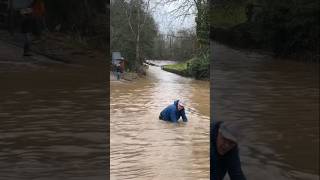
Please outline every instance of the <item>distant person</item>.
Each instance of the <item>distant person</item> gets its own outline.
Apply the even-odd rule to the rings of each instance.
[[[124,66],[125,62],[125,60],[122,56],[121,58],[120,65],[121,73],[124,73],[125,69],[125,64]]]
[[[23,35],[24,40],[23,55],[24,56],[31,56],[30,50],[31,48],[31,35],[33,27],[33,20],[31,15],[32,13],[32,9],[30,8],[25,8],[20,11],[20,13],[22,16],[21,30]]]
[[[180,100],[175,100],[174,103],[168,106],[160,113],[159,118],[161,120],[173,122],[178,122],[181,116],[183,121],[183,122],[187,122],[188,120],[185,114],[185,105],[184,101]]]
[[[241,168],[241,164],[239,156],[238,141],[238,129],[230,124],[223,122],[218,122],[213,126],[211,126],[210,135],[210,150],[211,148],[210,155],[211,160],[210,165],[211,179],[218,180],[223,180],[227,172],[229,174],[230,180],[246,180],[246,179]]]
[[[34,20],[34,33],[38,40],[41,40],[42,36],[42,32],[45,27],[45,18],[44,20],[45,12],[45,8],[44,1],[42,0],[34,0],[31,6],[33,13],[32,11],[32,16]]]
[[[120,63],[116,65],[116,72],[117,80],[120,80],[121,74],[121,68]]]

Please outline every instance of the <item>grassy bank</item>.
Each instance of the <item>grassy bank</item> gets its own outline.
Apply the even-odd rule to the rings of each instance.
[[[204,54],[199,56],[198,56],[191,59],[182,63],[168,65],[162,66],[162,69],[166,71],[181,75],[182,76],[188,77],[192,77],[198,79],[209,79],[210,71],[210,64],[208,54]]]
[[[31,44],[31,52],[37,55],[41,55],[51,59],[52,60],[65,63],[72,64],[80,64],[92,67],[104,69],[106,68],[105,56],[105,52],[100,49],[96,49],[85,44],[83,44],[73,39],[67,35],[62,33],[53,33],[49,33],[43,34],[43,40],[39,42]],[[23,48],[23,36],[17,33],[12,36],[9,32],[0,30],[0,40],[18,47]],[[21,54],[22,57],[22,51]]]
[[[188,72],[187,63],[191,61],[190,59],[189,61],[182,63],[167,65],[162,66],[162,69],[166,71],[181,75],[182,76],[190,77],[190,74]]]

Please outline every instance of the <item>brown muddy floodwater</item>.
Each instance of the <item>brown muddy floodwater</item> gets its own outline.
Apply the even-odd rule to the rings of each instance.
[[[108,94],[106,69],[92,67],[92,69],[79,66],[75,67],[68,65],[56,63],[45,65],[32,64],[25,62],[26,67],[21,68],[17,71],[13,70],[9,72],[3,69],[0,73],[0,84],[1,88],[0,105],[0,180],[17,180],[26,179],[39,180],[43,179],[56,180],[67,180],[72,179],[77,180],[98,179],[105,180],[107,176],[107,121],[106,115]],[[13,67],[14,63],[8,66]]]
[[[199,81],[184,77],[161,70],[160,67],[150,66],[147,72],[147,77],[133,82],[115,81],[111,81],[110,130],[110,171],[112,180],[133,179],[147,179],[165,180],[172,179],[180,180],[209,179],[209,96],[209,82],[203,81]],[[158,117],[161,110],[178,98],[186,99],[188,104],[187,115],[189,122],[176,124],[160,121]],[[153,61],[154,64],[167,64],[171,62],[157,61]]]
[[[213,81],[212,85],[213,91],[213,106],[212,111],[214,121],[220,120],[231,121],[240,126],[241,132],[240,153],[244,172],[248,179],[257,180],[319,180],[319,64],[299,62],[273,58],[269,56],[241,50],[236,50],[216,43],[212,43],[213,59],[213,70],[211,73]]]

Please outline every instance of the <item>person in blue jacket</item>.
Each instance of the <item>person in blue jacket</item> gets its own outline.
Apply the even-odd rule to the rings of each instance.
[[[229,174],[230,180],[247,180],[242,170],[239,156],[238,141],[238,128],[230,124],[221,121],[216,123],[210,127],[210,157],[210,179],[217,180],[223,180],[227,172]]]
[[[185,103],[181,100],[175,100],[174,103],[168,106],[160,113],[159,118],[161,120],[173,122],[178,122],[181,116],[183,121],[183,122],[187,122],[188,120],[185,114]]]

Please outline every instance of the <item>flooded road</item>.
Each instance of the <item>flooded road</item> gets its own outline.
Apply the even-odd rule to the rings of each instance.
[[[213,49],[214,66],[212,74],[213,81],[214,109],[212,109],[214,120],[231,121],[241,127],[241,134],[240,151],[243,169],[248,179],[271,180],[271,179],[282,180],[319,180],[319,64],[290,61],[286,61],[281,59],[275,59],[267,55],[262,55],[255,53],[236,50],[213,42]]]
[[[17,71],[2,69],[0,73],[1,94],[0,107],[0,180],[43,179],[55,180],[64,179],[99,179],[104,180],[107,175],[107,170],[108,166],[106,161],[107,147],[106,143],[107,139],[107,119],[106,115],[108,94],[107,87],[107,71],[101,68],[91,67],[92,69],[84,67],[53,63],[47,66],[43,65],[48,63],[35,64],[21,68],[15,68],[19,70]],[[30,64],[27,60],[25,64]]]
[[[146,78],[140,79],[133,82],[115,81],[111,81],[110,130],[110,167],[111,179],[153,179],[162,180],[175,179],[180,180],[209,179],[209,115],[209,82],[194,80],[163,71],[159,67],[149,66]],[[158,117],[161,110],[178,98],[182,98],[187,100],[187,116],[190,122],[176,124],[160,121]],[[153,64],[167,64],[171,62],[154,61]]]

